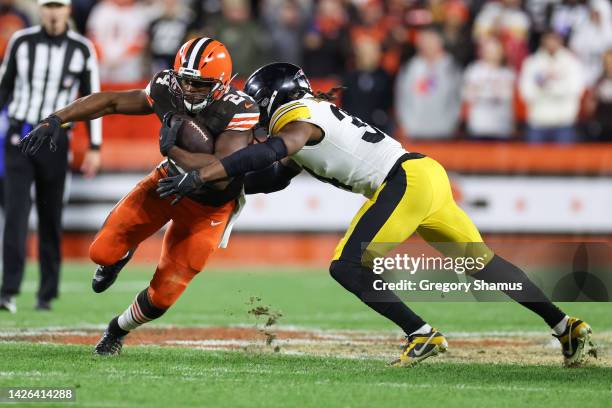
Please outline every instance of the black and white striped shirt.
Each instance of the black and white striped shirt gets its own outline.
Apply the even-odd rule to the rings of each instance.
[[[73,31],[69,30],[62,35],[52,38],[39,26],[33,26],[16,32],[10,39],[3,62],[0,68],[0,110],[9,102],[8,114],[10,119],[34,125],[54,112],[64,107],[76,99],[77,95],[84,96],[100,90],[97,58],[92,44],[88,39]],[[98,148],[102,142],[101,125],[101,118],[90,122],[89,130],[91,148]]]

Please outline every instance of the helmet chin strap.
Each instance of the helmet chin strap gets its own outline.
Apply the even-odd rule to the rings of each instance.
[[[205,108],[210,104],[215,101],[214,97],[210,99],[206,98],[203,102],[197,104],[193,104],[184,99],[183,100],[185,106],[189,112],[195,113],[199,112]],[[229,82],[236,77],[237,74],[230,79],[227,84],[218,84],[210,91],[210,95],[212,95],[220,89],[217,88],[222,88],[222,94],[226,94],[229,89]]]

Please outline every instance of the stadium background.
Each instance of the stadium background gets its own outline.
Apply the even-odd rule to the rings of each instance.
[[[277,1],[216,0],[192,1],[73,0],[74,28],[92,38],[99,54],[103,89],[143,88],[153,73],[170,65],[175,51],[186,36],[212,35],[226,43],[232,53],[238,86],[251,71],[267,61],[282,60],[300,63],[318,91],[346,85],[347,89],[337,95],[344,108],[381,128],[402,142],[408,150],[422,152],[439,160],[450,172],[456,198],[488,238],[508,240],[610,240],[612,220],[608,213],[612,205],[612,133],[608,132],[612,106],[612,63],[605,69],[606,52],[612,45],[612,12],[608,0],[506,0],[500,1],[464,0],[365,0]],[[337,240],[363,199],[340,191],[301,174],[286,192],[250,197],[227,250],[218,251],[211,262],[215,265],[287,264],[325,266]],[[65,234],[63,251],[67,259],[86,259],[89,242],[114,204],[146,173],[161,160],[157,147],[157,118],[117,116],[103,118],[102,174],[90,181],[80,177],[77,170],[86,145],[83,125],[77,125],[73,139],[73,174],[64,216]],[[581,92],[568,92],[557,97],[562,104],[577,98],[580,108],[571,124],[579,136],[568,143],[531,143],[528,138],[530,107],[522,96],[521,67],[538,49],[541,37],[550,27],[558,33],[581,67],[580,78],[565,78],[562,67],[552,67],[551,81],[579,80]],[[0,9],[0,55],[12,31],[24,24],[36,22],[36,4],[25,0],[3,0]],[[448,130],[437,133],[421,123],[411,133],[405,95],[413,95],[412,104],[428,107],[426,123],[444,122]],[[491,108],[490,114],[506,132],[485,135],[475,131],[481,118],[470,115],[474,104]],[[506,63],[485,72],[474,68],[483,64],[483,47],[492,43]],[[160,233],[140,247],[136,260],[155,262],[161,242]],[[437,51],[435,42],[419,43],[419,33],[433,28],[444,49]],[[404,73],[425,61],[425,69],[409,79]],[[29,243],[31,257],[36,255],[35,235]],[[500,107],[513,115],[498,116]]]

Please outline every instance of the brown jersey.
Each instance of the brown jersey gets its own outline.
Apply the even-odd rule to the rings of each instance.
[[[214,139],[226,131],[252,131],[259,119],[259,108],[252,98],[234,87],[230,86],[224,96],[212,103],[204,109],[193,116],[199,124],[205,127]],[[183,102],[176,97],[170,89],[172,78],[169,70],[163,70],[154,76],[145,89],[148,100],[157,116],[162,120],[165,114],[169,112],[184,113]],[[206,205],[220,206],[238,197],[243,187],[243,177],[236,177],[223,191],[204,187],[197,191],[188,195],[188,197]],[[177,175],[183,171],[169,158],[163,165],[167,168],[169,175]]]

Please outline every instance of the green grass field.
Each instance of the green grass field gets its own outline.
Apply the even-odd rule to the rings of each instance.
[[[353,357],[346,357],[347,344],[336,344],[344,351],[335,355],[327,342],[320,347],[315,342],[302,352],[288,352],[283,342],[278,353],[263,345],[222,349],[202,347],[170,347],[166,345],[127,345],[122,355],[114,358],[99,358],[91,355],[92,345],[51,344],[15,341],[15,334],[59,328],[70,331],[87,330],[100,332],[111,317],[125,309],[150,278],[152,267],[132,265],[123,272],[116,284],[105,293],[96,295],[90,290],[91,264],[67,264],[63,270],[62,293],[52,312],[34,312],[33,307],[38,275],[33,267],[28,269],[23,294],[18,297],[18,314],[0,313],[0,386],[76,387],[77,401],[69,406],[123,407],[128,406],[166,407],[171,406],[337,406],[346,407],[420,404],[452,406],[515,406],[519,405],[556,406],[576,403],[609,407],[612,400],[612,374],[605,348],[612,329],[611,304],[563,304],[569,313],[587,319],[597,334],[603,334],[604,362],[577,369],[560,368],[560,354],[544,343],[548,331],[539,318],[510,303],[416,303],[411,306],[427,320],[448,335],[451,349],[461,350],[461,342],[494,335],[525,332],[528,342],[534,334],[535,350],[550,357],[539,364],[537,358],[519,359],[520,346],[498,358],[484,346],[474,355],[436,358],[410,370],[387,367],[388,357],[397,354],[399,344],[361,345]],[[199,275],[178,302],[154,327],[254,326],[257,320],[248,313],[251,297],[260,297],[261,303],[283,312],[278,325],[293,330],[316,330],[322,333],[352,331],[380,333],[394,339],[400,332],[347,293],[323,271],[286,268],[282,270],[208,270]],[[374,347],[381,353],[368,353]],[[471,358],[481,354],[488,359]]]

